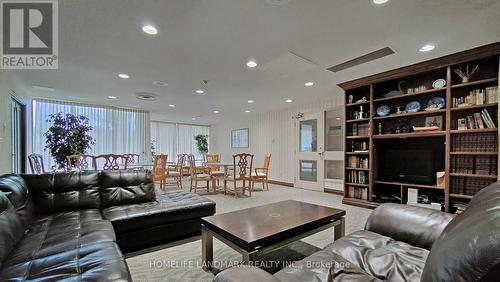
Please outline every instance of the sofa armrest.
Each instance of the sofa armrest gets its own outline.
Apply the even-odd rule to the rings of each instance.
[[[412,245],[430,250],[434,242],[440,235],[449,222],[454,218],[454,215],[431,209],[408,205],[386,203],[376,208],[368,219],[365,225],[365,229]]]
[[[272,275],[261,269],[253,266],[236,266],[238,267],[233,267],[222,271],[215,276],[213,281],[216,282],[257,282],[255,281],[262,282],[279,282],[279,280]]]

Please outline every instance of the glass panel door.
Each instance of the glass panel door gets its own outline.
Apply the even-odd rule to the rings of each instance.
[[[343,166],[344,162],[344,137],[343,139],[344,132],[343,128],[344,114],[343,108],[336,108],[325,112],[325,150],[323,154],[325,173],[324,188],[341,192],[344,190],[343,186],[344,170]]]
[[[323,113],[316,113],[314,114],[307,114],[301,119],[297,121],[297,135],[296,164],[296,168],[295,187],[303,188],[312,190],[323,191],[323,175],[324,171],[323,166],[322,156],[324,141],[323,135],[324,119]]]

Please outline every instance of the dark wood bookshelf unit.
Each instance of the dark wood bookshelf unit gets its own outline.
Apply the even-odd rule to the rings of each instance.
[[[481,189],[498,180],[498,176],[499,104],[498,97],[500,54],[500,42],[492,44],[374,75],[338,84],[345,92],[345,186],[343,203],[362,207],[373,208],[384,202],[406,203],[408,188],[417,189],[419,194],[430,195],[434,202],[443,202],[445,211],[454,212],[454,204],[466,204]],[[385,179],[379,164],[384,166],[383,148],[389,146],[411,146],[413,141],[418,146],[430,146],[437,147],[441,153],[434,157],[441,166],[444,173],[444,183],[407,183],[403,181],[392,181]],[[432,107],[430,100],[444,100],[444,107]],[[377,109],[381,106],[387,106],[391,112],[378,114]],[[411,101],[421,105],[416,107],[405,108]],[[475,67],[475,72],[470,74]]]

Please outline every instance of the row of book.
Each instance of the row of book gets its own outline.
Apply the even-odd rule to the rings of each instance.
[[[451,172],[454,173],[474,174],[481,175],[497,175],[497,156],[466,156],[452,156],[451,161]]]
[[[353,198],[365,200],[368,200],[368,190],[367,188],[352,186],[348,186],[347,189],[349,198]]]
[[[450,194],[457,194],[471,196],[475,195],[479,191],[494,182],[494,180],[480,179],[461,177],[453,177],[451,179]]]
[[[366,123],[352,123],[349,127],[348,125],[347,136],[368,136],[369,134],[369,129],[370,127],[368,122]]]
[[[349,156],[348,159],[347,166],[353,168],[369,168],[369,162],[367,157]]]
[[[498,89],[497,85],[492,87],[488,87],[484,89],[477,89],[470,91],[467,96],[459,97],[453,97],[452,102],[453,107],[459,107],[475,105],[480,105],[494,103],[498,103]]]
[[[497,152],[498,144],[498,138],[496,132],[482,132],[484,133],[470,134],[464,134],[454,135],[452,138],[452,151],[457,152]]]
[[[457,123],[456,128],[459,130],[473,129],[492,128],[496,128],[496,127],[495,123],[487,110],[488,109],[484,109],[479,113],[475,113],[471,115],[469,115],[464,118],[457,119]]]
[[[351,143],[351,152],[368,151],[368,146],[369,142],[365,141],[359,141],[353,140]]]
[[[362,171],[348,171],[347,176],[347,182],[350,183],[363,184],[367,184],[368,182],[368,172]]]

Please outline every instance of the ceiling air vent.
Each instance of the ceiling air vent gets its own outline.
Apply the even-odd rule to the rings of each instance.
[[[355,58],[337,65],[333,66],[327,69],[333,72],[337,72],[362,64],[390,55],[396,53],[389,47],[385,47],[383,48],[375,51]]]
[[[156,101],[157,97],[156,95],[152,93],[143,92],[140,92],[136,93],[136,98],[141,100],[152,101]]]

